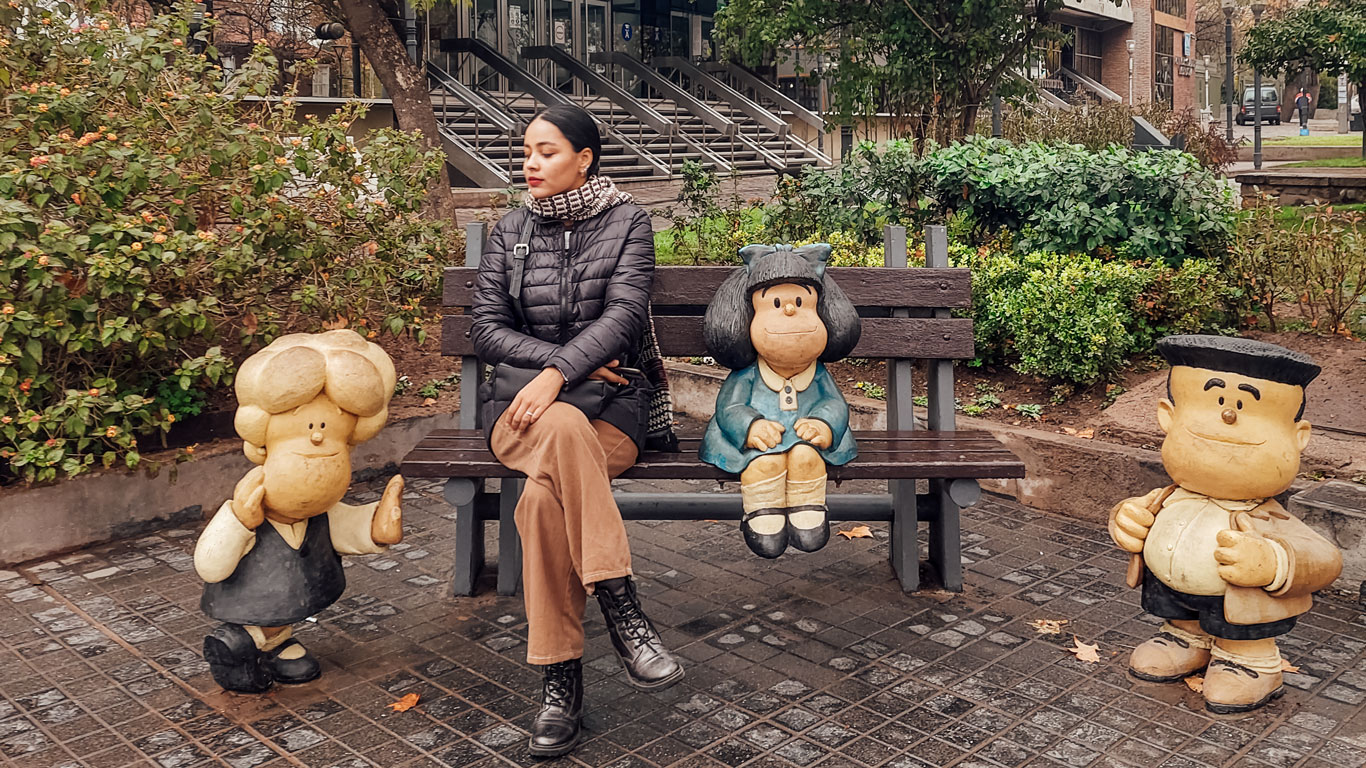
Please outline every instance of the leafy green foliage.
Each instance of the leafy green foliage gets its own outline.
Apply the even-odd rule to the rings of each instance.
[[[139,465],[139,438],[168,429],[179,417],[192,415],[208,392],[231,383],[234,366],[221,344],[256,345],[288,331],[350,326],[371,338],[382,332],[424,335],[421,301],[435,292],[451,246],[440,225],[417,218],[427,186],[443,158],[420,150],[414,137],[389,130],[375,132],[357,147],[346,134],[362,110],[352,105],[325,119],[297,120],[290,98],[275,106],[245,99],[270,93],[275,68],[263,46],[255,52],[262,60],[227,76],[203,54],[189,51],[188,6],[134,25],[99,10],[55,2],[0,5],[0,481],[48,481],[99,465]]]

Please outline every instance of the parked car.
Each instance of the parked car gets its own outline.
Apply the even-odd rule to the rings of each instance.
[[[1262,90],[1261,121],[1275,125],[1279,125],[1281,120],[1279,109],[1280,105],[1280,94],[1276,87],[1263,85]],[[1239,125],[1246,125],[1254,121],[1255,110],[1254,87],[1248,87],[1244,89],[1240,110],[1236,120]]]

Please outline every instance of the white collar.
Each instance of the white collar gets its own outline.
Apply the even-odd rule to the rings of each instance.
[[[817,363],[813,362],[807,369],[788,379],[775,372],[761,357],[757,362],[760,374],[766,386],[775,391],[782,391],[784,387],[790,385],[798,392],[803,391],[811,385],[815,376]]]

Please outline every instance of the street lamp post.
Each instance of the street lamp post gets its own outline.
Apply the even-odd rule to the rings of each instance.
[[[1213,110],[1210,95],[1209,85],[1210,81],[1210,60],[1207,54],[1203,56],[1204,75],[1205,109],[1205,120],[1212,123],[1213,117]]]
[[[1262,85],[1260,68],[1254,67],[1254,168],[1260,170],[1262,166]],[[1260,22],[1260,18],[1266,7],[1265,3],[1259,0],[1251,5],[1254,18],[1254,27]]]
[[[1126,45],[1128,53],[1128,101],[1131,106],[1134,102],[1133,95],[1134,63],[1135,40],[1129,38]]]
[[[1222,0],[1222,8],[1225,18],[1225,70],[1225,95],[1224,99],[1226,103],[1226,139],[1230,144],[1234,141],[1233,128],[1233,110],[1234,90],[1233,70],[1234,66],[1233,55],[1233,32],[1232,19],[1234,8],[1234,0]]]

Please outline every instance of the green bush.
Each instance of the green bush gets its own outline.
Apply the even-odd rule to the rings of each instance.
[[[248,106],[243,97],[270,93],[275,66],[268,58],[227,76],[203,54],[189,51],[189,7],[133,25],[88,5],[79,14],[65,2],[0,5],[0,482],[49,480],[117,462],[132,467],[141,461],[139,438],[166,430],[176,419],[200,409],[204,393],[230,383],[234,365],[222,345],[253,347],[282,333],[350,325],[369,337],[381,332],[424,334],[421,301],[434,293],[451,247],[440,226],[417,217],[427,181],[439,170],[440,156],[422,152],[412,137],[390,130],[373,133],[357,148],[345,132],[361,111],[352,106],[324,119],[297,120],[291,104]]]
[[[1231,190],[1188,154],[1172,151],[1136,152],[1116,147],[1094,151],[1075,145],[1015,144],[1002,140],[973,137],[926,155],[925,164],[934,181],[937,198],[945,208],[964,212],[989,232],[1004,228],[1017,233],[1020,250],[1115,255],[1128,259],[1178,264],[1186,258],[1222,255],[1233,233],[1236,212]]]

